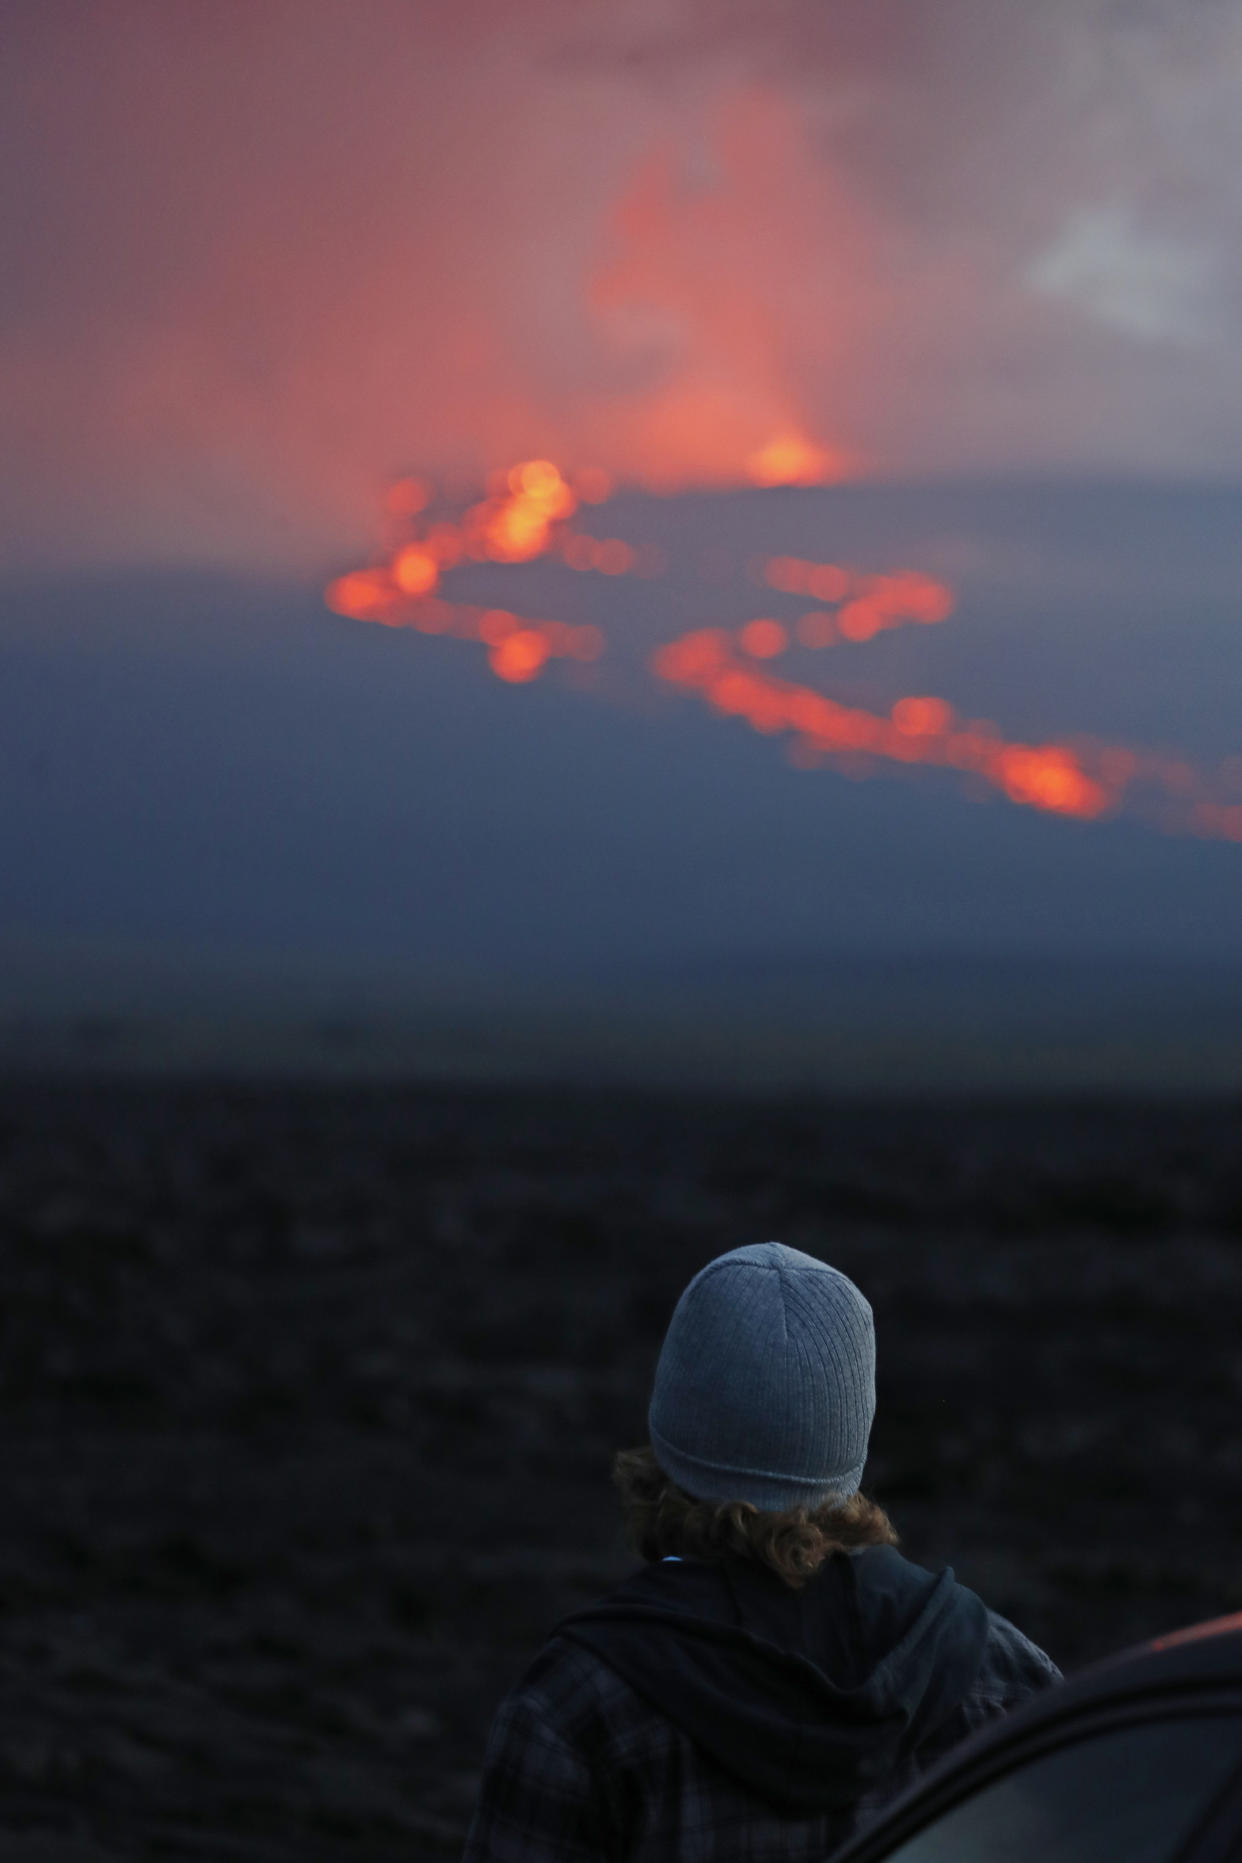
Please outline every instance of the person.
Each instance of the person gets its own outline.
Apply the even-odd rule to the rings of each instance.
[[[601,1602],[562,1621],[495,1714],[464,1863],[805,1863],[822,1862],[959,1739],[1062,1677],[1048,1656],[945,1569],[936,1574],[906,1559],[885,1511],[860,1490],[875,1406],[873,1310],[853,1281],[818,1259],[773,1241],[735,1249],[706,1264],[678,1300],[658,1359],[648,1416],[650,1444],[618,1455],[613,1470],[643,1567]]]

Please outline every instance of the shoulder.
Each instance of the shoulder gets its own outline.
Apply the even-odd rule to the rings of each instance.
[[[1046,1688],[1063,1681],[1062,1673],[1049,1656],[1006,1617],[982,1604],[986,1628],[978,1666],[968,1690],[945,1721],[919,1750],[920,1769],[933,1762],[963,1739],[1008,1714]]]
[[[1003,1707],[1011,1707],[1044,1688],[1063,1680],[1062,1672],[1047,1654],[1008,1619],[987,1607],[987,1632],[976,1692],[990,1697]]]
[[[947,1604],[951,1599],[969,1617],[981,1656],[975,1690],[994,1698],[999,1705],[1009,1707],[1044,1687],[1063,1680],[1061,1671],[1048,1655],[1007,1618],[987,1605],[976,1593],[956,1579],[950,1567],[937,1574],[913,1562],[894,1547],[885,1545],[865,1549],[853,1558],[853,1569],[866,1587],[870,1606],[884,1610],[895,1625],[907,1620],[911,1609],[917,1614],[942,1587]]]

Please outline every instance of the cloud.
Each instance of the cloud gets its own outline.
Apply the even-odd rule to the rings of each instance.
[[[1143,340],[1169,341],[1194,347],[1203,340],[1208,326],[1204,308],[1211,286],[1210,270],[1202,253],[1187,244],[1145,231],[1123,212],[1107,207],[1072,211],[1053,243],[1033,261],[1025,276],[1036,289],[1074,304],[1101,322]]]

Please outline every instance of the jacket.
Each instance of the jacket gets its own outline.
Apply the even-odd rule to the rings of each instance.
[[[955,1742],[1062,1677],[1049,1657],[946,1570],[934,1575],[886,1545],[835,1554],[804,1588],[795,1592],[765,1567],[738,1557],[717,1563],[669,1561],[643,1568],[598,1604],[563,1621],[499,1708],[492,1730],[463,1863],[754,1863],[821,1863]]]

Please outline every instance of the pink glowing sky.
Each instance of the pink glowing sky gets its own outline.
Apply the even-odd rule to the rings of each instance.
[[[981,8],[971,0],[712,0],[712,4],[562,0],[113,0],[106,6],[33,0],[6,8],[0,83],[0,151],[8,184],[0,275],[0,418],[12,439],[0,475],[0,532],[10,564],[179,561],[315,571],[364,547],[385,479],[401,468],[466,473],[538,454],[646,480],[731,482],[774,434],[796,431],[858,476],[1121,471],[1197,479],[1242,471],[1242,356],[1230,337],[1242,305],[1242,14],[1232,7],[1055,0]]]

